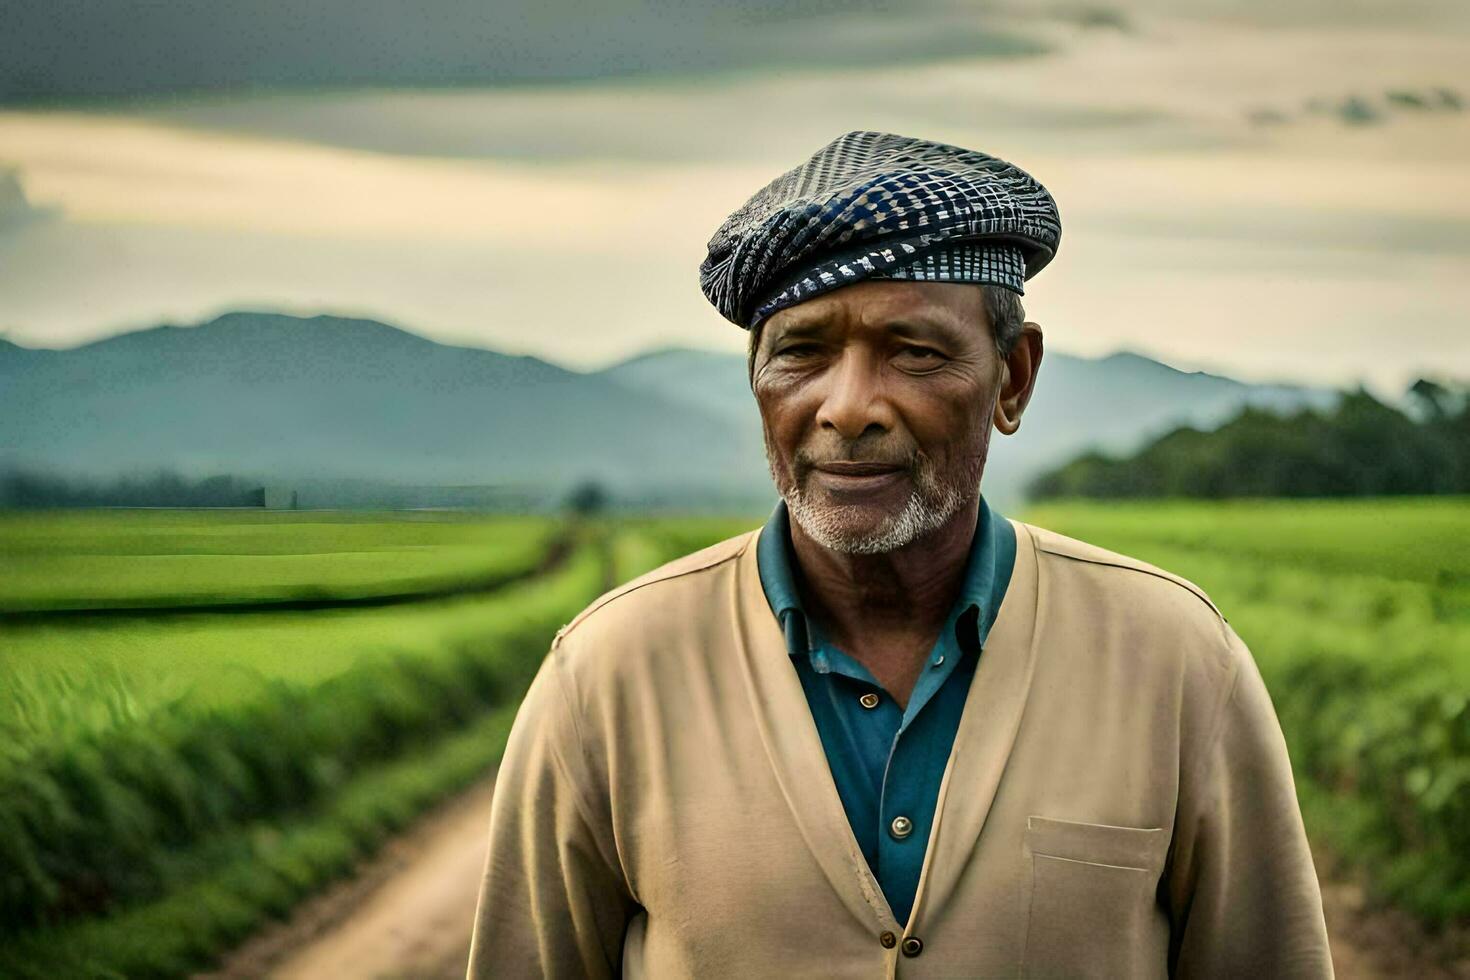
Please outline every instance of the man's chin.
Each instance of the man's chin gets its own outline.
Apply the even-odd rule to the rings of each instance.
[[[906,507],[894,509],[873,504],[838,504],[788,498],[788,508],[793,518],[812,539],[831,550],[843,553],[869,554],[889,551],[908,543],[894,537],[905,516]]]

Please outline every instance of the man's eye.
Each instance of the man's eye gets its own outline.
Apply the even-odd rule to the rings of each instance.
[[[929,348],[913,346],[903,348],[902,352],[906,357],[926,363],[936,363],[941,360],[943,356],[939,352]]]
[[[777,352],[777,356],[793,356],[800,357],[809,355],[817,352],[817,346],[810,344],[802,344],[800,345],[794,345],[783,348]]]

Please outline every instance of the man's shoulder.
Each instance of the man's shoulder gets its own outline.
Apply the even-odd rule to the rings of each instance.
[[[1210,633],[1222,632],[1227,622],[1226,617],[1202,587],[1187,578],[1148,562],[1035,525],[1026,524],[1039,556],[1050,564],[1054,575],[1066,576],[1064,599],[1093,600],[1107,605],[1110,610],[1120,611],[1165,625],[1191,624]]]
[[[1143,685],[1149,676],[1166,680],[1185,676],[1185,688],[1204,702],[1213,702],[1228,689],[1249,655],[1215,602],[1197,583],[1157,565],[1040,527],[1026,524],[1048,584],[1048,615],[1071,630],[1098,639],[1071,652],[1091,659],[1104,649],[1128,662],[1128,675]]]
[[[559,645],[565,637],[575,634],[585,637],[595,634],[600,637],[625,632],[631,625],[643,630],[657,627],[658,623],[675,623],[696,616],[702,603],[719,597],[718,586],[756,536],[758,528],[731,537],[689,554],[676,558],[606,592],[593,601],[557,632],[553,645]],[[673,609],[681,613],[677,618],[667,615]]]

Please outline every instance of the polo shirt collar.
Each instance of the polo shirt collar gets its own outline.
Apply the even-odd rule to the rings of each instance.
[[[1000,538],[1004,519],[992,511],[982,493],[976,531],[973,536],[959,594],[945,623],[951,624],[962,647],[981,649],[1002,597],[996,594],[1001,572],[1009,579],[1009,567],[1002,569],[998,566],[1004,543]],[[816,624],[810,622],[801,602],[794,571],[795,559],[791,543],[789,511],[784,499],[779,499],[757,542],[757,560],[761,581],[769,604],[782,626],[788,652],[791,656],[810,655],[817,644],[814,639]]]

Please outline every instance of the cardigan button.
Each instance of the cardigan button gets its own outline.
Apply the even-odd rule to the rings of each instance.
[[[890,826],[890,833],[896,839],[901,840],[907,838],[912,832],[914,828],[912,821],[908,817],[900,815],[894,818]]]
[[[891,949],[897,944],[897,938],[894,932],[886,931],[880,935],[880,943],[884,948]]]
[[[915,936],[911,936],[904,939],[901,946],[901,952],[906,957],[913,958],[919,956],[923,949],[923,943],[921,939]]]

